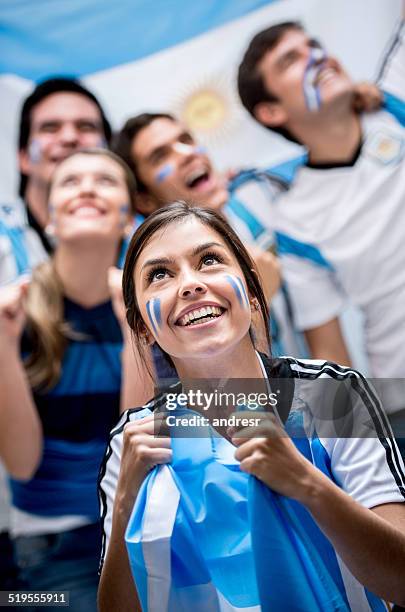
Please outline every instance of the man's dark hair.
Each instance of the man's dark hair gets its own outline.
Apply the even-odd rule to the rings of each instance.
[[[31,129],[31,116],[33,108],[46,98],[52,94],[66,92],[79,94],[91,100],[97,107],[100,113],[104,135],[107,144],[110,142],[112,133],[111,127],[97,98],[75,78],[67,77],[53,77],[39,83],[32,92],[25,100],[22,107],[20,117],[18,146],[20,150],[24,150],[27,146]],[[20,172],[20,182],[19,193],[21,197],[24,197],[28,177]]]
[[[257,119],[255,115],[255,107],[262,102],[278,102],[277,98],[265,85],[262,76],[258,70],[258,66],[265,54],[275,48],[287,31],[294,30],[303,30],[303,26],[298,22],[291,21],[274,25],[256,34],[250,43],[239,66],[237,81],[239,95],[243,105],[253,118]],[[293,136],[284,127],[275,127],[265,126],[292,141],[297,142]]]
[[[175,117],[166,113],[143,113],[136,116],[129,118],[119,132],[115,134],[112,145],[112,150],[125,161],[134,173],[138,187],[138,191],[142,192],[146,192],[147,188],[142,181],[138,173],[136,164],[134,161],[132,153],[133,142],[140,131],[158,119],[167,119],[174,122],[178,122]]]

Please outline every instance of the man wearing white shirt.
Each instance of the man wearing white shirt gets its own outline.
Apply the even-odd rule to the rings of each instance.
[[[298,171],[291,189],[274,204],[274,217],[284,263],[283,270],[292,297],[297,326],[305,331],[313,356],[334,360],[341,349],[335,333],[339,317],[347,298],[364,313],[366,347],[372,375],[383,378],[404,378],[405,374],[405,135],[404,126],[405,106],[398,96],[405,88],[404,25],[399,28],[383,67],[379,84],[385,93],[385,108],[366,116],[357,114],[352,107],[354,84],[339,62],[332,57],[295,22],[272,26],[254,37],[239,68],[238,83],[240,97],[247,110],[262,124],[305,146],[308,151],[308,163]],[[404,408],[403,394],[394,393],[386,402],[387,411],[394,412]]]

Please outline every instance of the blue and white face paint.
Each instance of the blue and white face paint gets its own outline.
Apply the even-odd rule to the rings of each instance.
[[[171,149],[175,152],[179,154],[186,155],[199,154],[203,155],[206,154],[206,148],[200,145],[197,145],[180,142],[176,142],[171,145]],[[162,167],[155,175],[155,179],[158,184],[162,182],[175,172],[175,163],[169,162]]]
[[[123,229],[125,228],[128,222],[129,206],[128,202],[120,207],[120,228]]]
[[[233,289],[242,308],[246,308],[250,309],[250,305],[248,297],[243,283],[240,277],[236,276],[226,275],[226,279],[231,285]]]
[[[317,112],[320,108],[322,103],[319,86],[315,82],[323,61],[326,59],[326,52],[320,47],[316,47],[312,49],[304,74],[303,81],[303,90],[306,103],[308,110],[312,112]]]
[[[36,139],[33,139],[30,143],[28,149],[28,153],[30,161],[34,164],[39,164],[42,159],[42,149],[40,141]]]
[[[148,317],[154,333],[156,335],[158,335],[158,331],[161,327],[162,323],[161,314],[161,303],[160,298],[152,298],[151,300],[147,301],[146,305]]]
[[[173,163],[167,163],[169,164],[165,164],[156,174],[155,177],[156,183],[160,183],[167,179],[168,177],[174,173],[175,168]]]

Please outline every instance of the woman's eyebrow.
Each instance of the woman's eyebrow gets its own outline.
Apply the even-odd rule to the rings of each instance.
[[[194,256],[209,248],[211,248],[215,246],[218,247],[223,248],[225,247],[221,244],[213,241],[212,242],[208,242],[198,246],[193,249],[191,253]]]
[[[175,259],[166,257],[150,259],[145,262],[142,267],[142,270],[147,267],[158,265],[171,264],[171,265],[175,264]],[[193,256],[197,255],[207,249],[215,246],[223,249],[225,246],[221,244],[213,241],[209,242],[196,246],[191,252],[192,257]]]
[[[156,259],[151,259],[146,261],[142,266],[142,270],[146,267],[151,267],[149,266],[168,264],[173,264],[175,263],[174,259],[168,258],[154,258]]]

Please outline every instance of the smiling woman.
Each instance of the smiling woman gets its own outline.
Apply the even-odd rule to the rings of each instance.
[[[204,369],[205,377],[220,376],[228,353],[237,350],[233,364],[239,363],[242,377],[243,355],[255,353],[252,339],[254,331],[250,334],[252,315],[259,308],[262,319],[268,316],[267,305],[254,264],[240,240],[220,215],[213,215],[205,209],[198,209],[198,215],[192,215],[186,205],[179,204],[176,208],[170,207],[147,219],[137,231],[138,241],[132,241],[129,247],[123,277],[124,298],[127,305],[127,317],[130,327],[135,330],[140,346],[144,338],[153,335],[161,348],[173,361],[179,374],[185,361],[189,374],[193,359],[190,355],[190,342],[193,346],[193,355],[199,360],[205,356],[210,356],[211,371]],[[169,231],[173,249],[165,248]],[[260,372],[254,358],[252,376]],[[156,304],[159,304],[159,324],[154,315]],[[270,344],[267,325],[267,344]],[[178,245],[183,246],[180,253]],[[209,319],[207,309],[211,310]],[[235,370],[234,377],[239,376]],[[249,303],[248,294],[252,297]],[[142,302],[137,296],[142,296]]]
[[[230,390],[242,377],[254,386],[254,378],[267,390],[272,382],[287,377],[290,391],[285,399],[284,430],[279,413],[255,412],[260,425],[244,427],[243,418],[252,414],[240,412],[241,426],[228,429],[218,448],[227,448],[227,460],[235,455],[225,486],[213,479],[208,483],[216,502],[210,507],[208,489],[200,490],[193,502],[186,496],[187,517],[190,521],[193,503],[200,509],[190,545],[190,569],[185,549],[179,550],[179,531],[170,543],[163,518],[173,514],[168,482],[181,497],[195,461],[196,481],[200,482],[208,464],[193,454],[198,442],[190,440],[182,461],[176,463],[175,449],[178,453],[186,442],[155,435],[166,419],[164,412],[165,393],[143,407],[127,411],[113,432],[101,471],[100,494],[104,536],[99,601],[100,610],[129,609],[165,612],[220,610],[225,594],[214,581],[226,573],[225,582],[234,589],[225,609],[240,610],[230,600],[249,596],[248,608],[255,611],[275,609],[269,584],[279,587],[268,579],[270,568],[256,567],[257,577],[265,576],[260,596],[244,580],[256,545],[248,534],[247,512],[239,533],[232,532],[233,516],[220,523],[216,516],[218,499],[234,500],[231,471],[251,474],[280,495],[293,499],[305,510],[301,528],[308,529],[308,540],[321,556],[325,545],[330,549],[325,559],[334,586],[323,610],[336,609],[331,593],[339,591],[343,610],[385,609],[370,590],[386,600],[405,601],[403,577],[398,569],[405,564],[405,537],[403,533],[405,485],[404,467],[381,406],[365,380],[353,370],[327,362],[298,362],[292,358],[273,360],[255,351],[252,315],[258,312],[267,330],[268,316],[266,302],[253,262],[235,234],[222,217],[209,210],[176,203],[151,215],[135,233],[129,247],[122,281],[128,322],[135,335],[140,351],[145,344],[157,343],[171,358],[184,389],[188,389],[190,379],[218,379],[230,381]],[[374,423],[378,433],[349,437],[327,429],[320,416],[327,408],[320,381],[350,381],[361,423]],[[226,563],[227,559],[207,555],[197,572],[193,566],[207,553],[205,536],[199,540],[198,531],[211,517],[215,528],[215,551],[221,542],[231,542],[246,561],[243,569]],[[289,610],[299,606],[289,563],[283,575],[277,574],[289,597]],[[167,567],[161,553],[154,557],[149,544],[160,536],[171,563]],[[207,582],[219,590],[214,603],[206,604]],[[128,548],[126,552],[124,535],[131,514],[140,521],[127,534]],[[128,561],[145,528],[142,553]],[[158,516],[154,532],[147,516],[157,507]],[[162,585],[168,585],[167,605],[161,602]],[[246,480],[243,491],[238,488],[238,500],[247,495]],[[265,535],[268,517],[260,515]],[[293,442],[287,433],[299,431]],[[242,514],[235,504],[235,521]],[[315,384],[298,385],[301,379]],[[318,530],[314,540],[313,522]],[[175,527],[181,530],[182,518]],[[171,464],[171,471],[161,464]]]
[[[54,173],[49,192],[50,222],[47,230],[57,242],[54,257],[34,270],[31,283],[3,289],[0,293],[0,390],[2,401],[0,436],[0,453],[12,477],[12,524],[22,587],[31,590],[70,590],[70,606],[77,611],[96,611],[97,570],[100,544],[96,485],[98,471],[111,427],[119,416],[120,408],[145,401],[144,384],[137,376],[120,294],[111,284],[111,267],[117,263],[122,241],[132,228],[132,213],[136,184],[125,163],[106,150],[83,150],[63,160]]]

